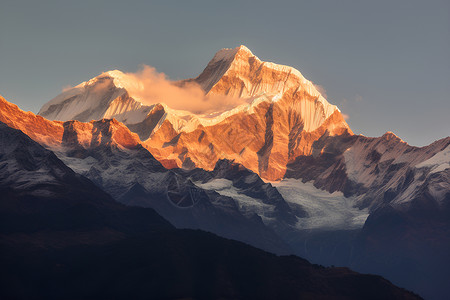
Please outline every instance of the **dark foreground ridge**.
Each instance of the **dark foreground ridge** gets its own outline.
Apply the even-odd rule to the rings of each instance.
[[[119,241],[100,245],[77,245],[60,249],[6,247],[2,252],[2,299],[34,299],[175,299],[338,299],[419,299],[421,298],[395,286],[380,276],[358,274],[345,268],[325,268],[317,265],[313,265],[302,259],[294,256],[285,256],[279,257],[235,241],[224,239],[201,231],[185,230],[174,230],[149,233],[144,236],[127,237]]]

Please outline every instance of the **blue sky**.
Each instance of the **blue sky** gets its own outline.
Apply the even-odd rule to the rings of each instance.
[[[61,92],[63,87],[75,85],[108,70],[137,71],[142,64],[150,65],[174,79],[196,77],[218,49],[244,44],[263,60],[292,66],[300,70],[305,77],[324,88],[330,102],[337,105],[349,117],[348,122],[354,132],[370,136],[379,136],[391,130],[410,144],[420,146],[450,135],[450,1],[202,1],[17,1],[2,0],[0,13],[0,94],[23,109],[37,112],[43,104]]]

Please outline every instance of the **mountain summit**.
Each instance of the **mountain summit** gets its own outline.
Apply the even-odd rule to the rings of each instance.
[[[114,118],[122,122],[137,134],[154,156],[167,167],[176,166],[186,168],[199,167],[211,171],[219,159],[228,159],[233,160],[256,172],[265,179],[274,180],[282,178],[286,169],[286,165],[300,155],[312,155],[312,144],[324,135],[332,135],[353,134],[336,106],[330,104],[299,71],[291,67],[261,61],[245,45],[232,49],[222,49],[217,53],[198,77],[175,83],[181,86],[192,84],[197,84],[203,89],[206,97],[219,96],[245,99],[245,103],[229,110],[210,115],[200,115],[171,108],[164,102],[148,105],[125,88],[123,72],[117,71],[109,71],[62,93],[43,106],[38,114],[49,119],[65,121],[70,120],[87,121],[105,118]]]

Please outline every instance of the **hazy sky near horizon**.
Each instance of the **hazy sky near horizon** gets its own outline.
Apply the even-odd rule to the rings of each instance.
[[[392,131],[412,145],[421,146],[450,134],[450,1],[433,1],[220,1],[38,1],[2,0],[0,7],[0,94],[23,109],[37,113],[42,105],[60,93],[64,87],[76,85],[108,70],[117,69],[129,72],[137,71],[143,64],[150,65],[174,80],[197,76],[220,48],[232,48],[244,44],[261,59],[295,67],[307,78],[325,89],[327,99],[349,117],[348,122],[354,132],[370,136],[379,136],[388,131]]]

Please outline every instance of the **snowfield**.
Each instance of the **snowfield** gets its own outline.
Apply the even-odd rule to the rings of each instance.
[[[342,192],[335,192],[331,194],[326,191],[320,190],[314,187],[312,183],[304,183],[300,180],[294,179],[284,179],[283,181],[271,183],[281,194],[294,211],[298,205],[308,212],[308,217],[299,218],[295,226],[298,230],[312,229],[335,230],[345,229],[345,230],[362,228],[369,214],[368,208],[360,210],[355,206],[358,198],[354,197],[348,198],[344,197]],[[243,194],[237,188],[232,185],[232,181],[225,179],[215,179],[205,183],[195,182],[198,187],[208,190],[213,190],[224,196],[230,197],[234,199],[242,213],[249,213],[253,212],[259,215],[265,223],[271,220],[274,210],[274,206],[264,203],[260,200]]]
[[[362,228],[369,214],[368,208],[359,210],[355,205],[357,201],[356,197],[345,198],[342,192],[335,192],[331,194],[326,191],[320,190],[314,187],[312,183],[304,183],[300,180],[296,179],[285,179],[279,182],[272,182],[272,186],[276,187],[283,197],[291,206],[300,205],[307,211],[310,217],[302,218],[298,218],[297,228],[301,230],[306,229],[332,229],[336,230],[341,229],[355,229]]]

